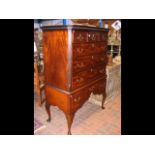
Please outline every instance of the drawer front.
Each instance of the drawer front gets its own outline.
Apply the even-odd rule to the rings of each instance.
[[[103,54],[96,54],[89,56],[77,57],[77,59],[74,59],[73,62],[73,73],[74,73],[85,70],[86,68],[90,68],[103,63],[105,64],[106,62],[106,56],[103,52]]]
[[[99,43],[87,43],[75,44],[71,45],[74,47],[72,47],[73,49],[73,59],[77,59],[75,58],[79,57],[93,54],[97,54],[106,52],[107,48],[107,45],[106,44],[102,42],[97,42]]]
[[[76,74],[73,73],[72,84],[72,90],[73,90],[80,87],[81,86],[82,86],[92,81],[93,80],[94,80],[102,76],[104,77],[105,75],[105,66],[104,64],[96,67],[93,67],[84,71],[80,72]]]
[[[71,107],[73,112],[74,112],[79,108],[86,102],[84,101],[87,101],[90,96],[91,93],[98,94],[103,94],[105,90],[105,85],[106,79],[101,79],[103,80],[100,80],[96,83],[83,89],[76,93],[72,95],[71,105],[72,105]]]
[[[106,41],[107,39],[107,34],[106,32],[92,31],[73,31],[72,36],[73,40],[71,41],[74,43],[91,42]]]

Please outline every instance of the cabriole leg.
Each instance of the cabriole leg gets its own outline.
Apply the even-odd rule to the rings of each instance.
[[[102,104],[101,108],[104,109],[105,109],[104,104],[106,97],[106,93],[103,93],[103,97]]]
[[[68,125],[68,135],[71,135],[71,126],[73,121],[74,115],[74,114],[69,115],[71,114],[65,114],[66,116],[67,121]]]
[[[48,117],[47,121],[50,122],[51,120],[51,115],[50,108],[50,104],[46,102],[45,107],[46,111],[48,115]]]

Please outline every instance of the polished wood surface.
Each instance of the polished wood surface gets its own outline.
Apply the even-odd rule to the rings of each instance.
[[[52,84],[52,85],[57,87],[61,89],[68,90],[68,77],[66,76],[69,71],[68,68],[68,33],[69,32],[61,30],[63,31],[51,31],[45,32],[43,33],[44,45],[43,49],[44,47],[45,71],[45,75],[46,83]]]
[[[85,102],[89,97],[92,92],[95,94],[103,94],[102,108],[104,108],[104,102],[106,95],[105,91],[106,83],[106,75],[105,68],[107,61],[106,51],[107,49],[107,30],[99,28],[90,27],[84,26],[52,26],[48,27],[43,27],[43,40],[44,58],[45,66],[46,96],[47,100],[46,109],[49,117],[48,120],[51,120],[50,105],[58,106],[64,113],[66,117],[68,125],[68,134],[71,134],[71,127],[75,113]]]

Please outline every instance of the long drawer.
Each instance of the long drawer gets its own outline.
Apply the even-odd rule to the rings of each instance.
[[[73,53],[73,59],[77,58],[78,57],[89,55],[93,54],[97,54],[106,52],[107,48],[107,45],[103,42],[98,42],[94,43],[79,43],[81,44],[77,43],[72,45]]]
[[[90,82],[91,82],[91,81],[103,76],[104,78],[105,74],[105,69],[104,64],[99,66],[98,66],[87,69],[83,71],[77,73],[73,73],[72,82],[72,90],[79,88],[79,87],[84,85]]]
[[[93,91],[94,94],[102,94],[105,90],[105,79],[102,79],[96,82],[97,83],[90,85],[92,86],[89,86],[83,89],[78,92],[77,92],[71,96],[71,107],[73,112],[77,109],[81,107],[84,103],[90,96],[90,95]]]
[[[87,68],[95,67],[96,65],[105,64],[106,64],[107,59],[106,58],[106,54],[104,53],[100,54],[93,54],[89,56],[78,57],[75,59],[73,59],[73,68],[72,72],[75,73],[86,69]]]

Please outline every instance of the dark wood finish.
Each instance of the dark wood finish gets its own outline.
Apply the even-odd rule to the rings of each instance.
[[[48,31],[43,33],[44,41],[44,46],[45,72],[45,81],[61,89],[68,90],[69,90],[68,85],[68,76],[66,76],[69,71],[68,68],[68,32],[66,31],[61,30],[57,31]]]
[[[90,27],[84,26],[51,26],[49,27],[43,27],[43,46],[44,52],[45,70],[45,74],[46,86],[45,88],[47,101],[46,108],[50,121],[51,117],[49,109],[50,105],[58,106],[65,114],[67,120],[68,126],[68,134],[71,134],[71,127],[75,113],[85,102],[89,97],[92,92],[95,94],[103,94],[104,98],[103,97],[102,108],[104,108],[104,102],[106,95],[105,91],[106,83],[106,73],[105,68],[107,61],[106,51],[107,49],[107,31],[103,29],[99,28]]]

